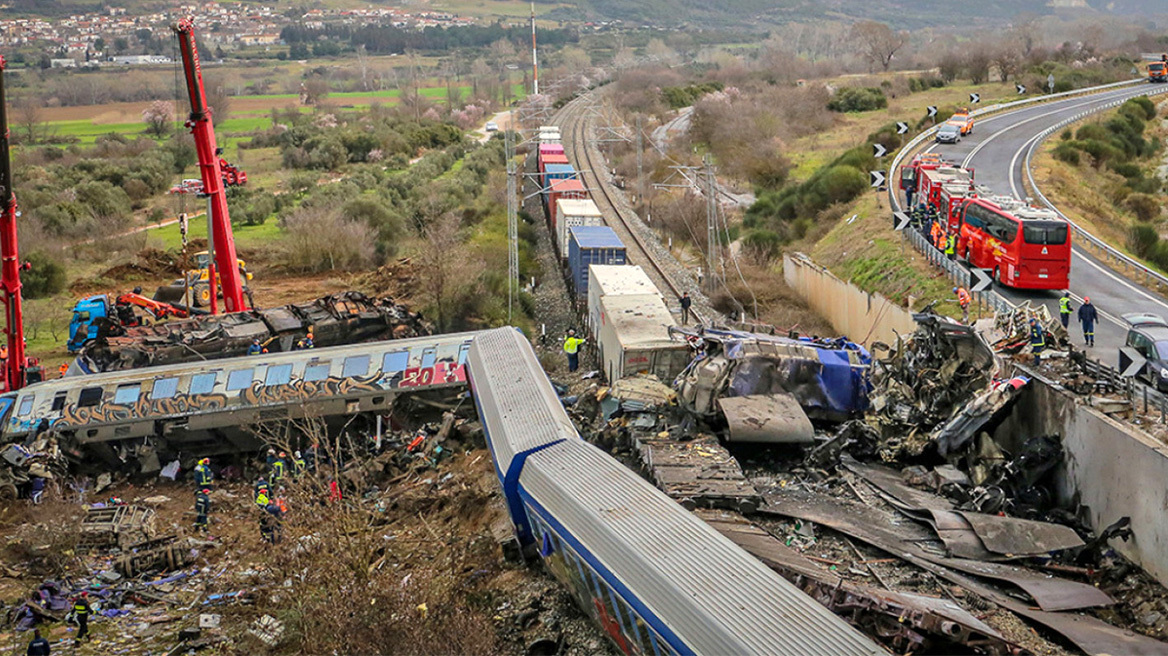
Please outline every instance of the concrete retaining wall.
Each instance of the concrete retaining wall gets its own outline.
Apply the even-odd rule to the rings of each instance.
[[[915,323],[912,319],[911,313],[883,296],[866,292],[856,286],[837,277],[802,254],[784,255],[783,270],[786,283],[797,293],[819,314],[827,319],[836,331],[859,343],[868,345],[875,340],[895,345],[897,333],[905,336],[915,330]]]
[[[1112,546],[1143,567],[1161,582],[1168,582],[1168,447],[1138,429],[1114,420],[1084,404],[1082,399],[1053,382],[1034,378],[1020,397],[1010,418],[997,429],[995,439],[1007,448],[1035,435],[1061,435],[1065,451],[1065,465],[1058,473],[1058,494],[1061,501],[1073,507],[1077,503],[1084,507],[1086,514],[1084,518],[1093,529],[1100,530],[1124,516],[1131,517],[1134,536],[1129,542],[1113,541]]]

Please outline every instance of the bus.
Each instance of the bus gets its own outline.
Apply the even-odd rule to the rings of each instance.
[[[1050,210],[1034,208],[1009,197],[971,198],[964,205],[959,216],[958,254],[973,266],[992,271],[994,280],[1004,286],[1022,289],[1044,289],[1059,290],[1068,288],[1071,253],[1071,233],[1069,223]]]

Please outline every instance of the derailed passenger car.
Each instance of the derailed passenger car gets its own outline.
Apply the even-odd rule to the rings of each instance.
[[[370,341],[424,336],[432,333],[421,316],[389,298],[374,299],[353,290],[324,297],[308,303],[286,305],[274,308],[202,317],[147,326],[125,327],[112,322],[102,327],[97,338],[85,346],[72,373],[97,373],[245,355],[256,338],[270,352],[288,352],[311,330],[316,348]]]
[[[785,337],[729,330],[706,329],[700,332],[674,328],[671,332],[686,336],[697,353],[690,365],[678,376],[676,384],[681,404],[699,416],[710,417],[717,416],[721,399],[739,397],[789,397],[811,420],[842,421],[864,412],[868,406],[867,372],[872,359],[864,348],[843,338],[824,340]],[[791,426],[775,426],[769,439],[760,434],[749,441],[810,441],[810,434],[805,430],[806,439],[794,440],[781,437]],[[788,413],[791,403],[783,403],[782,409]]]

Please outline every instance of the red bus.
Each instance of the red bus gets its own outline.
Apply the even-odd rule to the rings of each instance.
[[[1010,197],[972,198],[963,206],[959,219],[960,229],[956,252],[975,267],[992,270],[995,281],[1006,286],[1024,289],[1066,289],[1069,285],[1071,250],[1071,231],[1068,223],[1053,212],[1031,207]]]

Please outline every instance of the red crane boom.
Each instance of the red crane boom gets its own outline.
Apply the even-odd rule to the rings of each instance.
[[[216,266],[210,267],[211,305],[212,313],[216,311],[216,277],[221,288],[226,312],[245,311],[243,284],[240,272],[222,177],[218,149],[211,119],[211,110],[207,105],[192,19],[180,19],[171,27],[177,36],[190,100],[191,112],[185,124],[191,131],[195,142],[204,193],[209,199],[211,234]]]
[[[16,225],[17,205],[14,191],[10,155],[10,138],[4,80],[7,61],[0,55],[0,291],[6,312],[7,356],[4,363],[5,373],[5,392],[21,388],[26,384],[28,371],[32,363],[28,359],[25,352],[20,271],[25,268],[19,261],[17,229]]]

